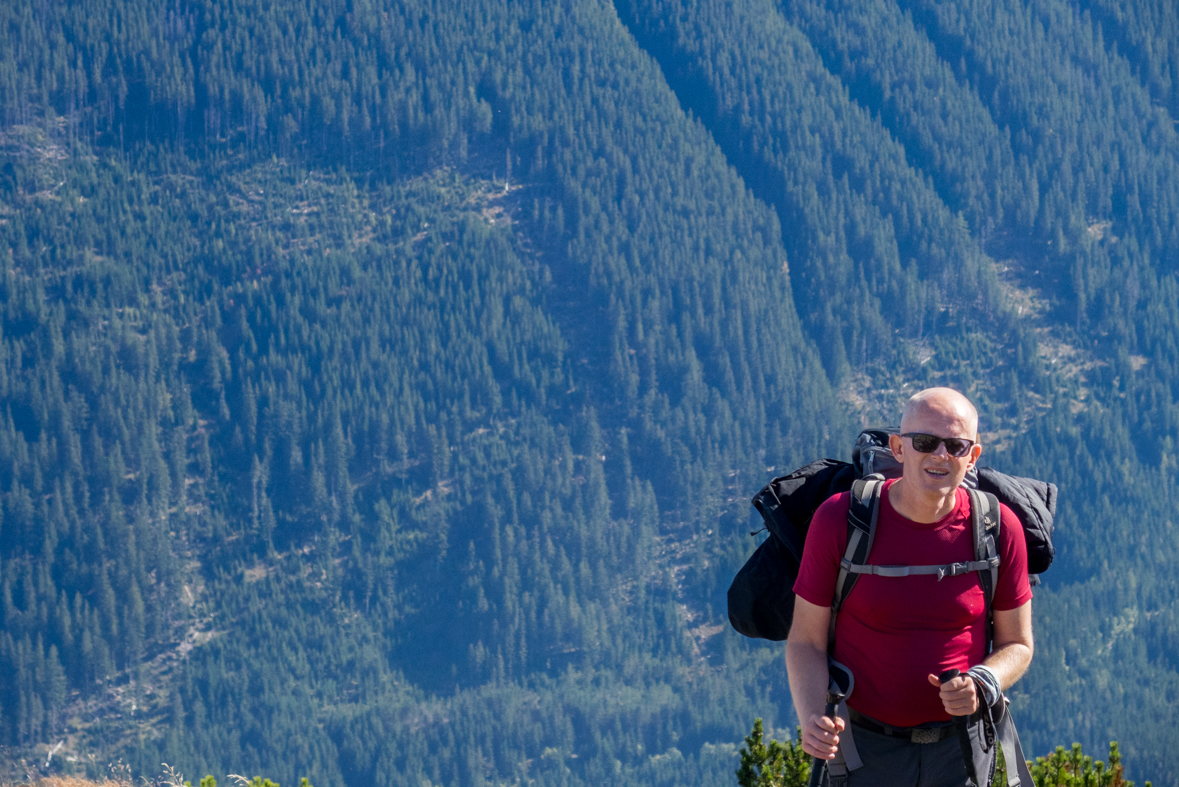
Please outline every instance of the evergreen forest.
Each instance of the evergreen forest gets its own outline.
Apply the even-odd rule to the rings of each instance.
[[[727,624],[726,588],[764,533],[748,499],[768,480],[822,455],[846,459],[861,427],[895,422],[908,395],[935,383],[963,389],[980,406],[984,464],[1059,485],[1055,563],[1035,592],[1036,659],[1010,697],[1027,755],[1119,742],[1127,779],[1179,784],[1179,11],[1165,0],[140,0],[0,3],[0,780],[41,772],[104,776],[113,762],[150,777],[166,762],[190,778],[260,773],[283,784],[340,785],[731,785],[753,719],[782,739],[796,728],[780,643],[744,639]]]

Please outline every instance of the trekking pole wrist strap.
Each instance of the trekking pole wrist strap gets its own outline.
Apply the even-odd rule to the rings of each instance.
[[[992,708],[1003,699],[1003,693],[1001,683],[993,670],[985,665],[979,664],[967,671],[967,675],[971,676],[975,682],[988,708]]]

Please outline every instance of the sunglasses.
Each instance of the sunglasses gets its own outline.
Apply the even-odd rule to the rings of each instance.
[[[953,457],[962,457],[968,454],[975,441],[959,438],[944,438],[924,433],[911,432],[902,434],[899,436],[911,438],[913,449],[920,453],[934,453],[940,444],[944,444],[949,455]]]

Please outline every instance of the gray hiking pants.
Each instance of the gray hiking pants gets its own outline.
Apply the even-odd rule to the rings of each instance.
[[[888,736],[863,728],[853,722],[852,733],[863,766],[847,774],[847,787],[965,787],[968,777],[958,734],[954,734],[937,743],[915,743],[908,739]],[[978,760],[975,765],[984,784],[989,776],[996,749],[993,745],[987,754],[980,756],[983,724],[980,720],[969,726],[976,745],[975,750]]]

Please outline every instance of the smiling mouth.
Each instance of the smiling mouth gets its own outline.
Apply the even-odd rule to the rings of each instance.
[[[926,473],[939,478],[944,477],[949,475],[949,471],[945,470],[933,469],[925,469]]]

